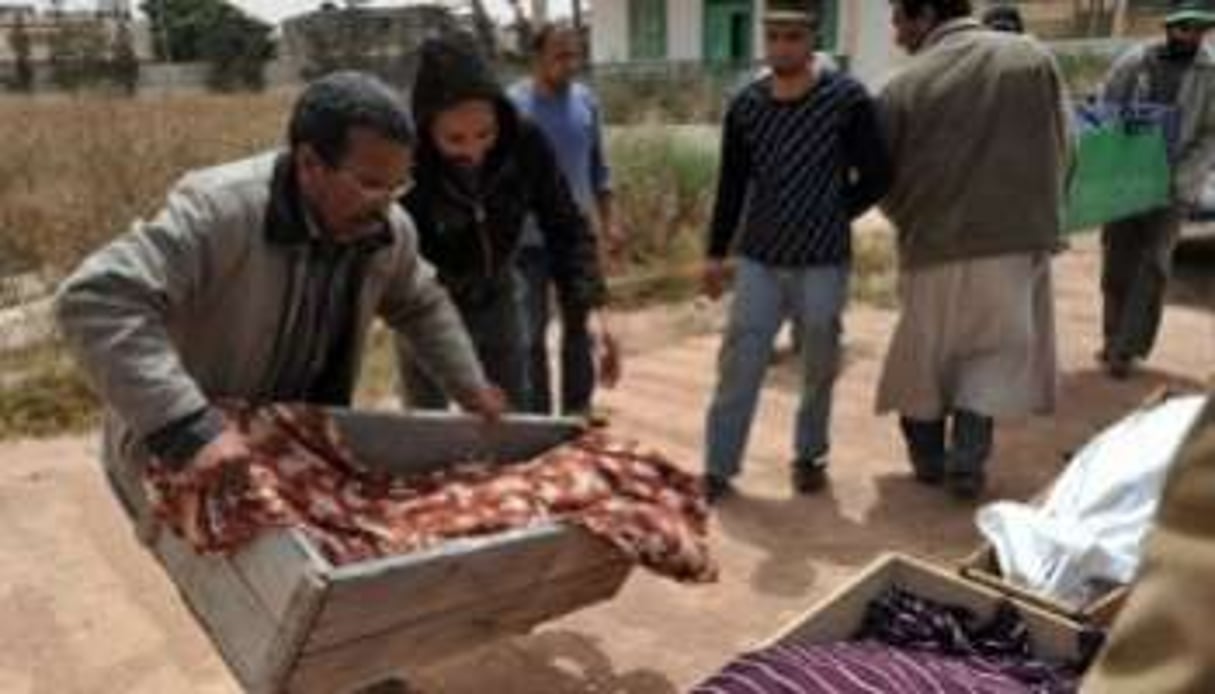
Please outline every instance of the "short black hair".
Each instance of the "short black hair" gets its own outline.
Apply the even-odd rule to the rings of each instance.
[[[987,9],[982,16],[982,21],[984,25],[997,30],[1014,33],[1024,33],[1025,29],[1024,21],[1017,7],[1010,5],[995,5]]]
[[[391,141],[410,147],[416,143],[416,131],[408,109],[402,97],[381,80],[369,74],[355,71],[339,71],[321,78],[309,84],[295,104],[288,129],[289,144],[293,151],[305,144],[310,146],[327,165],[336,166],[343,160],[347,152],[350,131],[355,128],[366,128]]]
[[[896,4],[900,6],[908,17],[914,19],[922,18],[928,9],[932,9],[938,22],[943,22],[972,15],[973,10],[972,3],[968,0],[891,0],[892,4]]]
[[[570,32],[581,38],[581,32],[572,22],[565,20],[556,20],[543,22],[539,27],[535,28],[531,37],[530,48],[534,57],[539,57],[543,52],[551,38],[559,34]]]

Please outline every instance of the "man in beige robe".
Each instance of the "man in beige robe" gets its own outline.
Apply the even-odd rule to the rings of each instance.
[[[913,56],[882,92],[879,105],[895,168],[893,187],[882,206],[898,231],[901,313],[879,388],[878,412],[898,412],[916,478],[925,484],[945,484],[956,497],[973,498],[982,492],[993,444],[995,418],[1049,413],[1054,409],[1056,361],[1050,255],[1059,244],[1060,206],[1069,151],[1063,82],[1053,58],[1031,38],[991,31],[972,18],[968,0],[892,0],[896,40]]]

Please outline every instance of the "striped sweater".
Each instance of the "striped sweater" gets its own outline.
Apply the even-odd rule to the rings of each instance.
[[[850,223],[883,196],[892,178],[889,157],[880,135],[874,102],[860,83],[840,73],[824,70],[806,96],[788,101],[774,99],[770,76],[747,86],[732,102],[725,120],[720,178],[708,249],[710,257],[723,258],[734,245],[740,254],[767,265],[791,267],[847,263],[851,256]]]

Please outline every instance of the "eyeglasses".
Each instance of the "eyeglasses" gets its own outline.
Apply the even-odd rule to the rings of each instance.
[[[403,197],[415,187],[415,181],[409,173],[401,183],[386,185],[381,183],[367,181],[352,170],[346,167],[339,166],[332,169],[346,176],[360,191],[364,196],[369,197],[389,199],[397,199]]]

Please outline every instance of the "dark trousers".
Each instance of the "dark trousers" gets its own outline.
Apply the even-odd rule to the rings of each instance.
[[[456,305],[470,336],[479,360],[489,380],[505,392],[512,410],[524,410],[529,391],[529,378],[526,354],[526,337],[520,302],[520,288],[517,280],[505,282],[482,303],[468,305],[457,300]],[[449,400],[438,383],[413,360],[404,375],[402,384],[409,404],[412,408],[441,410],[449,408]]]
[[[1107,225],[1102,231],[1103,261],[1102,274],[1104,347],[1107,358],[1125,360],[1147,357],[1155,342],[1161,321],[1167,284],[1171,272],[1172,256],[1180,232],[1181,216],[1177,210],[1169,208],[1136,216]]]
[[[925,481],[937,481],[948,475],[981,475],[992,452],[994,440],[994,419],[983,415],[965,410],[956,412],[944,419],[930,421],[901,418],[900,424],[916,475]]]
[[[551,266],[547,250],[537,245],[522,248],[516,263],[523,280],[523,311],[527,342],[527,353],[530,388],[524,407],[528,411],[541,414],[553,413],[553,396],[550,375],[547,335],[552,303],[550,295],[551,279]],[[561,411],[566,414],[580,414],[589,411],[595,384],[593,342],[588,325],[588,312],[582,308],[572,308],[559,301],[560,307],[561,339],[560,352]]]

